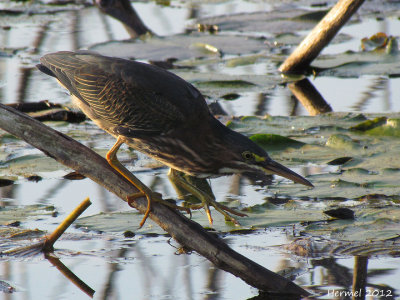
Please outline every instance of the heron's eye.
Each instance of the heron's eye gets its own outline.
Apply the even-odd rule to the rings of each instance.
[[[245,160],[249,160],[254,158],[254,157],[253,153],[249,152],[250,151],[246,151],[242,153],[242,155]]]

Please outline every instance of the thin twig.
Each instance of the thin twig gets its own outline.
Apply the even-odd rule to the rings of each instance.
[[[87,198],[79,204],[59,225],[49,236],[46,236],[44,245],[43,250],[46,251],[51,251],[53,250],[53,246],[54,244],[58,239],[75,220],[91,205],[91,201]]]

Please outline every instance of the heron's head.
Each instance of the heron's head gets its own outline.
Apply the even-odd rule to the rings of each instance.
[[[311,187],[314,187],[308,180],[279,163],[271,159],[265,150],[246,137],[236,132],[231,131],[226,140],[226,153],[222,155],[226,160],[228,168],[221,168],[220,173],[226,172],[227,173],[244,173],[271,174],[276,174],[298,183]]]

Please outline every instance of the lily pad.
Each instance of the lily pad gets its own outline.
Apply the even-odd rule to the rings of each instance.
[[[153,36],[145,40],[138,40],[116,41],[99,44],[91,46],[90,49],[105,55],[111,56],[115,55],[115,50],[118,49],[118,56],[123,58],[132,59],[157,60],[166,60],[172,58],[180,60],[194,59],[206,56],[220,56],[221,54],[229,54],[233,55],[254,53],[262,51],[267,49],[263,39],[241,36],[208,35],[198,33],[194,33],[189,35],[176,35],[166,38]],[[211,47],[216,50],[210,51]],[[203,46],[208,44],[208,47]]]
[[[355,52],[349,51],[345,53],[332,55],[325,55],[321,56],[312,63],[312,67],[316,68],[319,76],[333,76],[345,78],[359,77],[363,75],[387,75],[394,76],[400,73],[399,53],[392,54],[371,52]]]
[[[24,177],[29,177],[33,174],[36,174],[39,169],[41,173],[42,172],[57,172],[61,170],[68,170],[68,169],[53,159],[42,154],[34,154],[30,155],[25,155],[21,156],[5,161],[0,164],[0,174],[7,175],[11,174]]]
[[[327,238],[315,237],[303,237],[295,239],[292,243],[283,246],[285,249],[300,256],[316,258],[338,256],[344,257],[351,256],[362,256],[366,257],[387,256],[397,256],[400,254],[399,247],[399,242],[395,240],[373,241],[338,241]]]
[[[303,9],[298,8],[291,10],[279,10],[279,9],[267,12],[242,13],[238,14],[233,14],[204,18],[197,20],[200,23],[212,24],[217,25],[220,31],[246,32],[247,33],[251,32],[275,34],[282,34],[282,33],[308,30],[314,27],[318,19],[305,17],[311,12]]]
[[[133,211],[128,212],[102,213],[91,216],[80,218],[74,223],[75,227],[95,231],[112,233],[119,232],[123,233],[124,232],[130,230],[130,231],[134,230],[136,234],[156,234],[165,235],[165,231],[164,231],[152,221],[149,219],[142,228],[138,229],[138,226],[143,218],[143,216],[137,212]]]
[[[3,240],[7,239],[9,240],[13,240],[13,242],[15,242],[33,239],[41,237],[45,235],[45,232],[37,229],[32,230],[30,229],[26,229],[18,228],[7,226],[0,226],[0,238]],[[0,249],[2,248],[0,245]]]
[[[321,235],[326,234],[335,240],[356,241],[364,241],[368,240],[381,241],[399,237],[400,213],[400,208],[391,207],[389,208],[381,208],[377,209],[369,208],[356,211],[357,218],[354,220],[337,220],[330,222],[322,223],[315,223],[306,227],[305,232],[312,235]]]
[[[250,139],[259,145],[268,150],[275,150],[284,149],[288,147],[299,148],[306,144],[305,143],[297,141],[293,139],[279,135],[275,134],[256,134],[251,136],[250,135]]]
[[[264,54],[259,54],[255,55],[252,55],[242,56],[226,60],[226,64],[225,62],[226,67],[231,68],[239,66],[247,65],[251,65],[255,63],[262,58],[266,57],[265,56]]]
[[[394,119],[388,118],[390,119],[387,119],[385,124],[378,126],[366,131],[367,134],[378,136],[400,137],[400,119]]]
[[[239,94],[245,92],[264,93],[269,89],[273,89],[281,80],[278,75],[274,76],[256,75],[240,75],[209,72],[199,72],[180,70],[173,70],[174,73],[195,85],[203,94],[209,97],[217,99],[228,93],[234,93]]]
[[[135,212],[124,212],[122,213],[104,213],[78,219],[75,224],[78,228],[82,227],[89,230],[105,232],[123,232],[134,229],[136,234],[149,235],[158,234],[162,235],[166,233],[150,220],[140,229],[136,229],[143,216]],[[283,226],[296,223],[303,221],[315,221],[325,219],[323,215],[322,211],[314,210],[295,209],[291,210],[277,209],[268,209],[265,207],[261,209],[257,209],[258,213],[245,212],[249,217],[237,218],[241,225],[241,229],[249,229],[264,228],[272,226]],[[213,209],[212,211],[213,221],[213,228],[222,232],[229,232],[238,228],[234,224],[225,221],[224,217]],[[192,218],[195,221],[206,227],[210,226],[204,211],[193,211]]]
[[[367,131],[386,123],[387,118],[383,116],[384,117],[378,117],[371,120],[366,120],[356,125],[349,128],[351,130]]]
[[[364,51],[369,51],[384,52],[393,54],[397,52],[398,52],[398,45],[396,39],[396,38],[389,36],[382,32],[378,32],[380,33],[375,34],[369,38],[363,38],[361,41],[361,49]]]
[[[195,83],[199,88],[207,87],[218,88],[243,88],[251,86],[252,86],[256,85],[252,83],[247,81],[241,80],[224,80],[226,81],[218,80],[214,81],[206,81],[198,82],[197,84]]]
[[[353,141],[349,136],[342,134],[334,134],[329,137],[329,138],[326,143],[326,146],[337,149],[344,150],[355,150],[360,148],[360,145]]]
[[[15,207],[8,207],[0,208],[0,225],[4,225],[13,222],[17,221],[22,222],[28,219],[32,219],[37,218],[44,216],[50,216],[54,213],[55,209],[53,206],[37,205],[25,205],[27,206]]]

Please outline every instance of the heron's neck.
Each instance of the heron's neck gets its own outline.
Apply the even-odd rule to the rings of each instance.
[[[217,138],[219,138],[222,143],[227,149],[231,149],[231,147],[236,145],[238,141],[240,141],[244,136],[241,134],[229,128],[216,119],[215,120],[213,126],[214,131]]]

